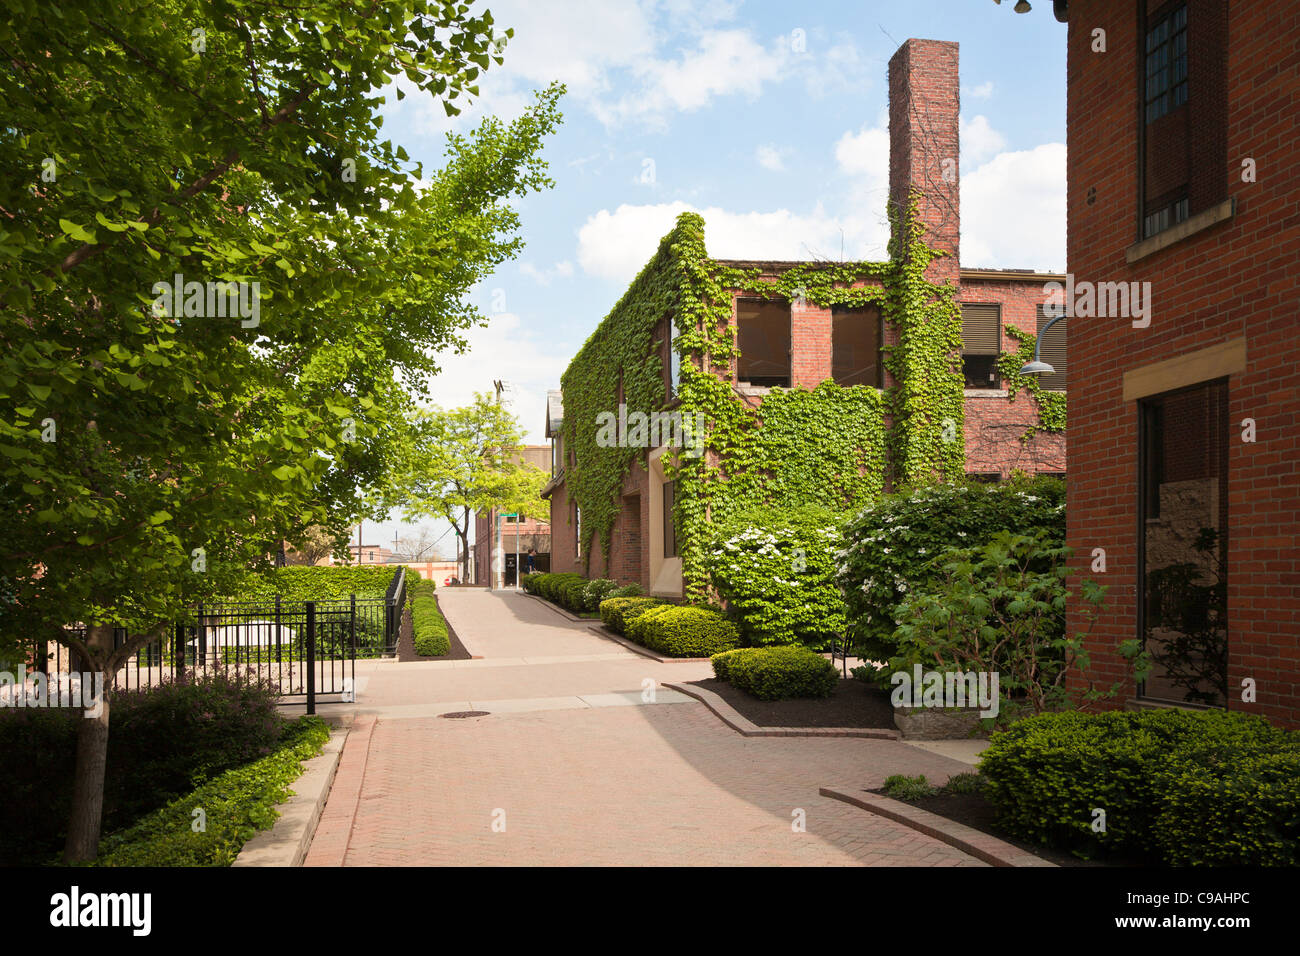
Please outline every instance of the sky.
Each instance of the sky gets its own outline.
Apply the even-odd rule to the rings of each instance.
[[[488,8],[500,30],[514,28],[501,66],[493,65],[480,81],[480,97],[456,118],[419,92],[383,105],[384,132],[429,170],[442,166],[447,131],[467,132],[486,114],[512,119],[553,79],[565,82],[564,121],[543,150],[555,188],[517,201],[525,249],[470,294],[489,322],[469,332],[467,353],[443,356],[443,370],[424,399],[447,408],[465,404],[499,379],[530,443],[543,443],[545,394],[653,252],[679,212],[693,210],[704,215],[707,251],[717,258],[884,259],[888,162],[887,63],[898,46],[913,36],[960,43],[962,266],[1065,271],[1065,25],[1054,20],[1050,0],[1035,0],[1028,15],[988,0],[808,0],[800,4],[768,0],[493,0],[470,5],[475,14]],[[366,523],[365,542],[391,546],[401,523]]]

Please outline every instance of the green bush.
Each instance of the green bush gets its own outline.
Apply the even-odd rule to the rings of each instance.
[[[521,584],[525,592],[532,594],[539,594],[538,590],[541,580],[547,576],[548,572],[530,572],[523,575],[521,579]]]
[[[271,753],[280,743],[288,722],[278,709],[279,686],[233,678],[218,672],[181,682],[167,680],[158,685],[135,690],[115,690],[109,699],[110,732],[104,789],[103,826],[105,831],[125,826],[228,769],[242,765]],[[6,709],[0,710],[0,754],[5,755],[4,796],[0,801],[0,864],[32,863],[55,853],[64,835],[71,802],[77,730],[82,718],[80,709]]]
[[[606,597],[620,597],[641,596],[645,593],[642,587],[638,584],[632,583],[617,588],[609,593]]]
[[[582,591],[581,602],[581,611],[586,612],[593,612],[598,611],[602,601],[618,588],[617,582],[610,579],[594,579],[586,583]]]
[[[742,648],[712,657],[715,675],[757,698],[767,700],[794,698],[822,698],[830,696],[839,681],[839,674],[832,662],[805,646]]]
[[[626,621],[627,637],[648,648],[672,657],[707,657],[736,646],[740,639],[735,625],[713,609],[666,604],[646,610]]]
[[[842,545],[841,516],[822,507],[806,506],[794,508],[757,508],[742,513],[720,524],[705,555],[711,582],[749,645],[803,644],[821,650],[846,629],[845,601],[835,580],[835,551]]]
[[[317,717],[302,717],[289,728],[281,745],[269,755],[243,767],[229,770],[129,827],[104,838],[94,866],[230,866],[246,842],[259,831],[269,829],[280,814],[275,806],[291,796],[290,784],[302,773],[302,762],[318,754],[329,737],[329,727]],[[193,826],[195,809],[203,810],[205,827],[197,833]]]
[[[944,793],[953,794],[969,794],[981,791],[984,786],[984,779],[977,772],[965,772],[952,775],[946,784],[941,788]]]
[[[244,581],[239,593],[231,595],[229,601],[243,601],[273,598],[278,594],[285,600],[297,601],[346,599],[355,593],[359,598],[384,597],[398,565],[357,564],[353,565],[291,566],[273,569],[263,574],[251,574]]]
[[[912,801],[925,797],[933,796],[939,793],[939,788],[932,786],[924,775],[910,776],[896,774],[885,778],[883,789],[888,797],[903,801]]]
[[[414,650],[420,656],[443,656],[450,652],[450,635],[448,626],[436,600],[435,587],[431,581],[420,580],[411,583],[408,587],[413,629]]]
[[[999,824],[1022,838],[1077,852],[1114,851],[1181,864],[1228,861],[1252,866],[1295,859],[1300,840],[1300,779],[1293,775],[1300,756],[1300,735],[1275,728],[1261,717],[1221,711],[1192,712],[1171,709],[1127,712],[1045,714],[1028,718],[993,736],[979,763],[989,799],[998,809]],[[1105,832],[1093,830],[1096,809],[1105,810]]]
[[[634,618],[643,611],[662,604],[661,600],[650,597],[632,597],[608,598],[600,603],[599,609],[602,621],[618,634],[626,634],[626,626],[629,618]]]
[[[899,625],[891,637],[897,648],[887,667],[875,673],[880,684],[888,687],[894,673],[912,673],[915,666],[945,672],[998,674],[1000,703],[996,720],[1005,726],[1026,709],[1035,713],[1066,708],[1079,696],[1086,702],[1113,695],[1119,687],[1093,688],[1080,696],[1067,691],[1067,676],[1088,669],[1087,630],[1066,634],[1066,606],[1073,593],[1067,588],[1069,548],[1044,546],[1043,539],[998,531],[989,543],[971,548],[946,549],[934,577],[910,591],[897,607]],[[1089,625],[1102,601],[1104,589],[1085,577],[1081,583],[1083,621]],[[1122,643],[1117,650],[1133,663],[1137,680],[1145,678],[1146,659],[1136,638]]]
[[[538,595],[553,603],[562,604],[561,591],[574,583],[582,584],[586,580],[579,574],[572,572],[546,574],[538,583]]]
[[[892,637],[898,622],[898,605],[911,589],[924,585],[935,575],[935,558],[951,547],[974,547],[987,543],[1001,530],[1034,536],[1043,531],[1044,548],[1064,547],[1065,527],[1064,483],[1055,478],[1041,477],[994,484],[973,483],[932,485],[891,495],[868,507],[847,524],[844,549],[835,556],[841,565],[836,579],[846,600],[850,636],[860,656],[877,661],[886,661],[898,651]]]

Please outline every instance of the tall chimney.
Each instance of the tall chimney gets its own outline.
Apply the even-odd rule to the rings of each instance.
[[[918,217],[925,230],[924,240],[931,248],[948,253],[931,264],[926,276],[937,283],[949,279],[957,285],[959,277],[959,98],[958,43],[923,39],[908,39],[894,54],[889,64],[890,205],[895,214],[906,210],[910,189],[919,190]]]

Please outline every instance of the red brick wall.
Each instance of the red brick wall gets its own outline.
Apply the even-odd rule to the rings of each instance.
[[[792,323],[792,387],[812,389],[832,375],[832,344],[831,335],[832,317],[830,309],[805,300],[802,305],[797,301],[791,303]]]
[[[1137,637],[1137,406],[1121,398],[1123,372],[1238,338],[1246,338],[1247,369],[1229,379],[1228,588],[1230,709],[1262,713],[1291,726],[1300,725],[1300,349],[1295,305],[1300,278],[1300,182],[1294,174],[1300,98],[1300,6],[1234,0],[1228,5],[1227,162],[1218,173],[1237,204],[1234,218],[1129,266],[1124,251],[1137,237],[1138,42],[1136,13],[1132,4],[1071,0],[1068,32],[1068,267],[1078,281],[1151,281],[1153,304],[1150,328],[1135,329],[1128,318],[1093,319],[1071,329],[1068,534],[1079,572],[1088,574],[1093,547],[1106,548],[1107,574],[1093,576],[1109,587],[1108,608],[1092,632],[1093,666],[1087,680],[1099,687],[1123,680],[1121,702],[1135,693],[1126,668],[1113,650],[1120,640]],[[1249,676],[1258,683],[1258,704],[1240,701],[1240,681]],[[1258,442],[1241,442],[1239,425],[1247,416],[1257,422]],[[1241,161],[1250,156],[1258,163],[1258,182],[1241,182]],[[1090,52],[1091,32],[1106,29],[1107,53]],[[1068,623],[1072,631],[1083,624],[1076,606]]]
[[[1036,403],[1028,392],[1022,391],[1010,402],[1005,396],[1005,391],[991,389],[984,393],[979,390],[968,390],[965,402],[965,428],[966,472],[972,474],[997,474],[1005,480],[1015,469],[1031,473],[1063,473],[1067,471],[1064,435],[1039,432],[1026,444],[1019,439],[1038,419]],[[1015,280],[999,281],[964,278],[958,302],[979,303],[998,303],[1001,308],[1001,322],[1004,327],[1009,324],[1033,334],[1037,333],[1037,306],[1046,302],[1048,297],[1044,290],[1044,280]],[[1020,345],[1003,328],[1001,350],[1014,354]]]

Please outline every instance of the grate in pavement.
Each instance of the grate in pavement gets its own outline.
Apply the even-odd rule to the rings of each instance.
[[[465,711],[461,712],[449,712],[438,715],[438,717],[456,719],[490,715],[490,712],[484,711]]]

